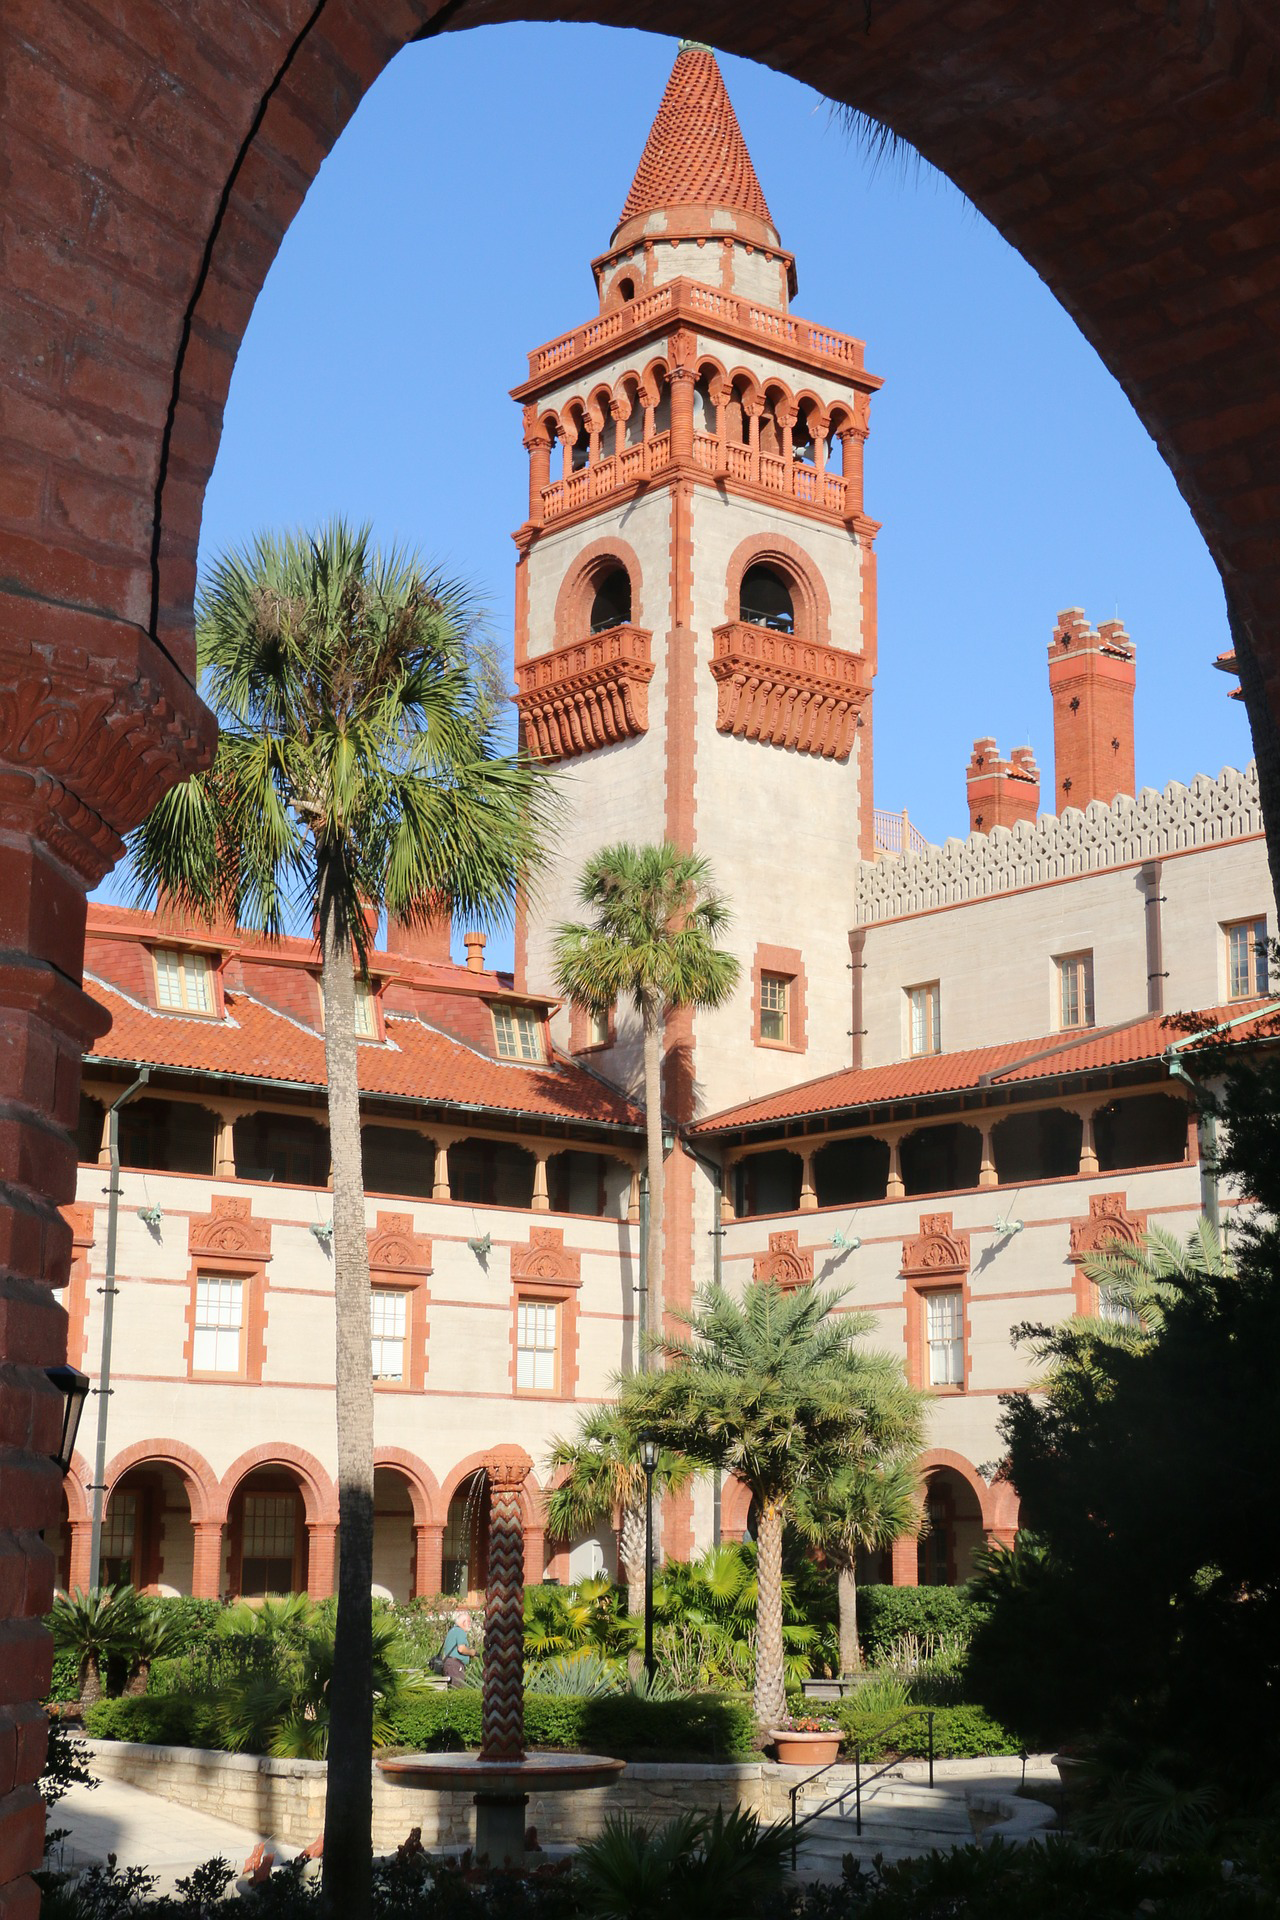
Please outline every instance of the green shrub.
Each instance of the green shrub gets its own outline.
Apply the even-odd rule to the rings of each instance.
[[[975,1624],[973,1602],[967,1587],[898,1587],[887,1585],[869,1585],[859,1588],[858,1601],[859,1638],[869,1665],[891,1664],[896,1643],[905,1634],[967,1640]]]
[[[912,1758],[928,1757],[928,1710],[908,1709],[908,1718],[892,1713],[870,1712],[856,1704],[856,1698],[842,1703],[837,1716],[850,1746],[857,1740],[865,1757],[893,1752]],[[1019,1741],[977,1706],[966,1704],[933,1709],[935,1758],[967,1758],[995,1755],[1016,1754],[1022,1751]]]
[[[720,1694],[691,1695],[672,1700],[648,1700],[632,1695],[586,1698],[532,1693],[525,1696],[525,1735],[529,1747],[576,1749],[635,1759],[744,1759],[756,1751],[750,1701]],[[477,1689],[466,1688],[428,1694],[395,1715],[395,1744],[415,1750],[479,1746],[481,1737],[481,1695]]]
[[[102,1698],[85,1711],[85,1731],[93,1738],[175,1746],[216,1747],[220,1745],[211,1702],[177,1694]]]
[[[218,1630],[220,1620],[227,1610],[225,1603],[218,1600],[185,1596],[156,1598],[149,1603],[169,1623],[173,1639],[168,1651],[170,1658],[202,1652],[212,1641]]]
[[[63,1651],[55,1654],[53,1663],[51,1683],[48,1698],[52,1702],[78,1701],[80,1695],[79,1676],[79,1659],[73,1651]]]

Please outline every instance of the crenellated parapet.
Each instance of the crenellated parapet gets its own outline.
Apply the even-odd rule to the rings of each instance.
[[[846,759],[851,751],[860,711],[870,694],[870,671],[864,657],[746,622],[732,622],[714,630],[711,672],[718,685],[717,730],[827,758]]]
[[[587,639],[551,650],[516,666],[518,688],[515,703],[520,713],[529,750],[539,760],[558,760],[597,749],[648,731],[648,689],[654,670],[651,632],[631,625],[620,625]]]
[[[1068,808],[1062,814],[946,841],[940,848],[859,864],[855,886],[857,922],[868,924],[1219,843],[1259,835],[1264,831],[1256,768],[1251,762],[1243,772],[1225,767],[1216,779],[1198,775],[1188,786],[1173,781],[1161,791],[1146,787],[1136,798],[1121,795],[1109,806],[1096,801],[1083,811]]]

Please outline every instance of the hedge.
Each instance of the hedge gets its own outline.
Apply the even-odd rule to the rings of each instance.
[[[702,1693],[668,1701],[647,1701],[631,1695],[589,1698],[528,1693],[525,1698],[525,1730],[528,1746],[582,1750],[641,1760],[734,1760],[757,1754],[751,1701],[735,1696]],[[171,1745],[215,1747],[221,1745],[210,1704],[187,1695],[164,1694],[100,1700],[85,1712],[86,1731],[94,1738]],[[412,1750],[479,1747],[481,1735],[481,1693],[476,1688],[426,1693],[403,1709],[395,1722],[393,1745]]]
[[[869,1665],[884,1663],[895,1640],[904,1633],[961,1635],[967,1638],[974,1625],[973,1602],[967,1588],[938,1586],[910,1587],[871,1584],[858,1589],[858,1619],[859,1637]]]
[[[933,1708],[935,1758],[970,1758],[991,1755],[1016,1755],[1022,1752],[1022,1742],[976,1705],[965,1704]],[[849,1748],[858,1739],[864,1757],[890,1752],[913,1758],[928,1758],[928,1709],[909,1708],[909,1718],[900,1719],[894,1713],[874,1714],[859,1711],[851,1701],[844,1701],[837,1715]]]

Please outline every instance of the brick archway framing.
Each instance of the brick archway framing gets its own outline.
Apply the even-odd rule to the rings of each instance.
[[[252,1473],[262,1468],[281,1468],[296,1475],[302,1495],[306,1526],[336,1526],[338,1519],[337,1489],[320,1462],[308,1452],[289,1443],[265,1443],[245,1451],[225,1472],[219,1485],[219,1508],[213,1516],[226,1523],[233,1497],[242,1482]]]
[[[643,580],[640,560],[634,548],[625,539],[609,536],[594,540],[581,549],[564,575],[557,593],[554,616],[554,631],[557,646],[572,644],[587,638],[592,597],[611,561],[627,573],[631,588],[631,626],[644,627]]]
[[[777,532],[747,536],[733,549],[726,569],[725,621],[739,622],[741,583],[748,569],[755,564],[771,565],[783,575],[792,593],[796,639],[830,646],[831,607],[829,594],[819,566],[809,552],[797,542]]]
[[[181,1476],[186,1490],[193,1525],[221,1518],[223,1510],[218,1478],[202,1455],[182,1441],[162,1439],[136,1442],[115,1456],[106,1469],[107,1502],[120,1480],[135,1467],[170,1466]]]
[[[930,1474],[947,1468],[964,1482],[976,1498],[984,1531],[988,1533],[1003,1533],[1017,1527],[1018,1503],[1016,1493],[1009,1483],[998,1480],[989,1485],[973,1465],[962,1455],[945,1447],[925,1450],[918,1462],[923,1486]]]
[[[402,1448],[384,1446],[375,1449],[374,1462],[375,1472],[382,1467],[400,1474],[407,1484],[416,1526],[445,1526],[447,1518],[447,1502],[443,1501],[439,1485],[431,1471],[418,1457]]]

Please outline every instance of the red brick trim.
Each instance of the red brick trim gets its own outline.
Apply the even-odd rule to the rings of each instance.
[[[972,1358],[972,1330],[970,1318],[970,1236],[968,1231],[954,1231],[950,1212],[920,1216],[920,1234],[904,1240],[901,1270],[904,1281],[906,1372],[910,1383],[945,1398],[959,1394],[969,1387]],[[928,1380],[926,1324],[928,1296],[935,1292],[961,1292],[964,1354],[964,1381],[958,1386],[931,1386]]]
[[[920,1455],[917,1464],[923,1482],[929,1474],[945,1468],[950,1470],[963,1480],[973,1493],[978,1503],[984,1529],[988,1531],[1016,1530],[1019,1504],[1016,1492],[1009,1482],[997,1480],[990,1485],[965,1457],[950,1449],[937,1447],[928,1449]]]
[[[512,1392],[522,1399],[574,1399],[579,1372],[578,1295],[581,1286],[580,1255],[563,1250],[564,1229],[533,1227],[528,1248],[514,1247],[511,1257],[510,1348],[509,1375]],[[547,1394],[517,1387],[518,1307],[522,1300],[552,1302],[559,1306],[555,1389]]]
[[[73,1204],[60,1209],[72,1232],[72,1254],[63,1302],[68,1318],[66,1348],[67,1360],[73,1366],[82,1367],[86,1356],[90,1254],[94,1241],[95,1210],[91,1205]]]
[[[221,1503],[218,1477],[202,1454],[184,1442],[165,1439],[150,1439],[129,1445],[113,1458],[106,1470],[107,1496],[125,1475],[137,1468],[169,1466],[179,1474],[185,1485],[193,1525],[202,1523],[218,1515]]]
[[[294,1474],[300,1484],[306,1525],[336,1525],[339,1517],[336,1488],[325,1469],[314,1455],[288,1442],[261,1443],[241,1454],[226,1471],[218,1484],[219,1512],[208,1515],[225,1521],[233,1497],[245,1479],[260,1468],[275,1467]]]
[[[1075,1296],[1075,1311],[1083,1316],[1097,1313],[1096,1285],[1083,1274],[1081,1267],[1083,1261],[1117,1243],[1125,1247],[1138,1248],[1148,1225],[1146,1211],[1129,1211],[1125,1192],[1090,1194],[1088,1217],[1071,1219],[1068,1259],[1072,1267],[1072,1285]]]
[[[870,696],[869,675],[860,654],[824,646],[737,620],[713,630],[711,673],[717,685],[717,731],[843,762],[849,757],[856,738],[860,712]]]
[[[268,1318],[265,1259],[270,1257],[270,1226],[265,1227],[263,1234],[268,1250],[265,1256],[256,1259],[227,1252],[197,1252],[201,1238],[195,1230],[206,1223],[193,1217],[189,1222],[193,1256],[188,1276],[189,1290],[184,1316],[185,1333],[183,1355],[188,1378],[261,1383],[265,1360],[265,1343]],[[243,1281],[243,1307],[240,1350],[239,1373],[196,1373],[193,1362],[198,1280],[226,1275]],[[213,1199],[214,1212],[229,1208],[248,1210],[249,1202]],[[237,1237],[229,1232],[225,1235],[228,1245],[239,1244]]]
[[[607,1024],[607,1037],[602,1043],[590,1040],[590,1018],[585,1008],[570,1003],[570,1053],[578,1055],[602,1052],[616,1044],[616,1006],[608,1009]]]
[[[758,942],[752,964],[752,1045],[770,1050],[804,1053],[807,1049],[807,977],[801,951]],[[786,977],[790,983],[788,998],[788,1039],[784,1042],[764,1039],[761,1034],[762,978],[765,973]]]
[[[391,1446],[375,1447],[374,1460],[375,1470],[382,1468],[399,1473],[406,1483],[410,1496],[415,1527],[430,1526],[443,1528],[447,1515],[447,1503],[443,1502],[439,1484],[431,1470],[419,1457],[402,1448]]]
[[[648,690],[654,671],[651,632],[628,623],[595,635],[585,635],[516,666],[518,689],[515,699],[523,740],[529,753],[542,760],[557,760],[588,752],[647,732],[649,723]]]
[[[784,577],[792,591],[796,639],[829,646],[831,618],[830,597],[821,572],[812,555],[798,543],[778,532],[745,537],[733,550],[726,571],[725,621],[736,625],[740,619],[740,595],[742,579],[751,564],[773,564]]]
[[[429,1237],[415,1233],[413,1215],[377,1212],[375,1228],[367,1230],[371,1287],[405,1292],[409,1295],[406,1331],[406,1378],[402,1383],[375,1381],[376,1392],[399,1393],[422,1389],[429,1366],[429,1277],[432,1271],[432,1243]]]

